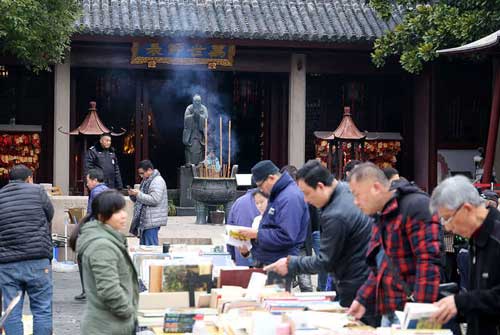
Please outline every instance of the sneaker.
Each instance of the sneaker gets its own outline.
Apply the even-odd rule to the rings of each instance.
[[[86,295],[83,291],[82,293],[74,297],[75,300],[84,300],[86,299]]]

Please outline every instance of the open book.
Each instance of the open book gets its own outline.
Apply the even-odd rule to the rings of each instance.
[[[226,225],[225,227],[226,231],[225,240],[226,244],[231,245],[237,247],[245,247],[249,250],[251,250],[252,246],[250,240],[244,236],[240,233],[240,230],[247,228],[246,227],[231,225]]]
[[[429,319],[438,309],[436,306],[430,303],[406,303],[404,310],[405,311],[397,313],[400,320],[402,330],[403,329],[440,329],[441,325],[434,322]]]

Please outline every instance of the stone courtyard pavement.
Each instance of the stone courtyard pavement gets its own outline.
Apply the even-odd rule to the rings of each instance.
[[[79,274],[78,272],[66,273],[61,273],[53,272],[54,287],[53,304],[54,335],[74,335],[80,333],[80,323],[85,306],[85,302],[80,302],[73,299],[77,295],[81,292]],[[218,245],[223,243],[223,237],[224,227],[220,225],[195,225],[195,217],[169,217],[168,225],[160,230],[159,238],[167,238],[181,242],[187,239],[196,239],[208,238],[212,239],[212,244]],[[30,314],[27,298],[24,308],[24,314]]]
[[[80,334],[80,322],[82,318],[85,307],[85,302],[77,301],[73,298],[81,292],[79,274],[78,272],[64,273],[53,272],[54,289],[53,298],[53,311],[54,335],[73,335]],[[170,217],[166,227],[162,227],[159,234],[159,238],[167,238],[175,243],[181,243],[187,240],[200,241],[209,237],[214,245],[219,245],[223,244],[224,225],[195,225],[195,217]],[[26,298],[24,306],[24,314],[30,314],[28,299]],[[316,276],[313,276],[313,283],[316,283]]]

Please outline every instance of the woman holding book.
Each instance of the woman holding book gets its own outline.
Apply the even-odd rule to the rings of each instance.
[[[85,290],[87,295],[87,303],[85,313],[81,325],[81,334],[89,335],[94,334],[135,334],[139,291],[137,274],[127,250],[126,239],[119,231],[124,229],[127,221],[127,214],[125,210],[125,198],[116,191],[105,191],[98,195],[92,203],[92,212],[96,219],[88,222],[81,228],[81,234],[77,242],[77,252],[81,256],[83,269]]]

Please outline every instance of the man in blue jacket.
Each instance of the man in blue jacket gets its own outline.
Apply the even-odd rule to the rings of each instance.
[[[287,172],[281,175],[275,164],[268,160],[259,162],[251,169],[253,181],[262,192],[269,195],[269,203],[258,230],[254,229],[242,229],[241,233],[248,238],[252,239],[252,256],[257,262],[259,266],[265,266],[273,263],[279,259],[291,255],[297,255],[306,238],[309,216],[309,212],[302,193],[294,181]],[[272,272],[268,274],[268,283],[277,283],[284,284],[286,289],[290,290],[292,277],[288,275],[284,276]]]

